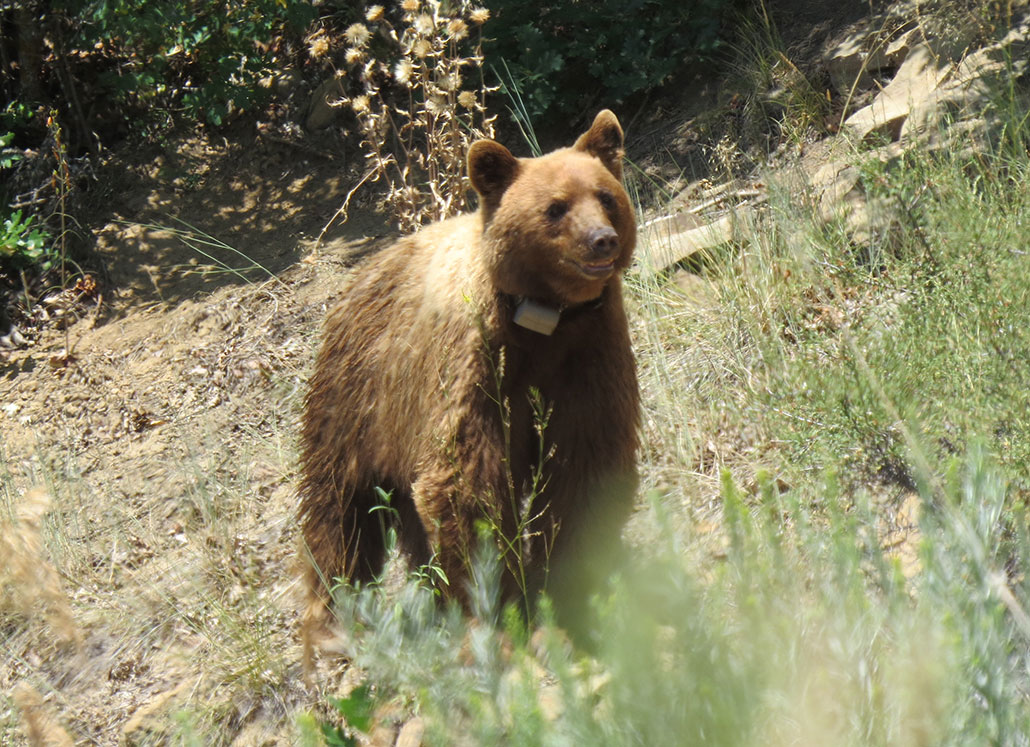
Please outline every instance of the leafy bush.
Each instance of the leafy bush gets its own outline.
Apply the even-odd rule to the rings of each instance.
[[[5,206],[0,234],[0,278],[9,273],[14,274],[33,265],[45,271],[51,268],[53,259],[49,250],[50,235],[36,220],[36,216],[31,214],[25,215],[22,209],[12,209]],[[22,154],[15,149],[8,147],[15,135],[10,132],[0,134],[0,170],[8,169],[22,159]]]
[[[0,169],[6,169],[21,159],[21,154],[17,151],[8,147],[13,139],[14,133],[10,132],[6,132],[0,135]]]
[[[0,232],[0,271],[7,268],[16,269],[35,264],[44,270],[50,269],[52,258],[48,256],[47,247],[50,236],[34,224],[34,215],[23,218],[22,210],[15,210],[4,220]]]
[[[600,2],[554,2],[550,0],[492,0],[486,3],[495,16],[487,25],[487,56],[495,65],[504,60],[523,95],[530,114],[536,116],[576,113],[603,103],[608,106],[660,85],[687,63],[703,59],[718,47],[724,19],[732,4],[730,0],[703,0],[687,3],[676,0],[608,0]]]
[[[99,49],[121,61],[99,77],[102,87],[124,101],[182,109],[188,117],[218,125],[234,111],[248,111],[261,101],[261,90],[256,84],[260,77],[269,73],[272,57],[269,44],[286,31],[302,31],[315,17],[318,9],[300,0],[250,0],[244,3],[225,3],[212,0],[64,0],[63,8],[76,29],[71,43],[82,49]]]

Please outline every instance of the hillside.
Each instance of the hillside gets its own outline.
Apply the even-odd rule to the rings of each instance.
[[[297,633],[295,489],[299,407],[325,315],[359,259],[395,234],[372,192],[359,194],[346,223],[333,220],[358,172],[321,148],[317,134],[292,142],[250,131],[232,138],[192,136],[110,153],[101,172],[107,195],[96,248],[107,275],[42,299],[26,344],[0,349],[0,638],[0,742],[7,744],[321,744],[320,723],[359,725],[362,706],[374,710],[368,744],[622,743],[789,744],[1022,744],[1028,738],[1026,500],[1030,494],[1027,361],[1030,297],[1024,230],[1030,209],[1026,119],[1028,26],[1019,13],[948,12],[903,2],[833,16],[802,3],[754,19],[717,82],[696,75],[688,87],[626,114],[631,188],[641,204],[641,246],[628,279],[632,330],[644,395],[643,487],[626,536],[637,561],[598,609],[604,643],[590,656],[574,651],[551,625],[493,633],[429,611],[414,583],[384,599],[368,593],[345,603],[356,621],[343,658],[323,655],[314,683],[305,682]]]

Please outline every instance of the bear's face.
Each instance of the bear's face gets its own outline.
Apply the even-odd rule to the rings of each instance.
[[[632,205],[621,183],[622,132],[614,115],[606,110],[598,115],[592,127],[572,146],[535,159],[517,159],[502,146],[489,140],[474,144],[469,155],[469,176],[480,197],[489,270],[496,288],[504,293],[543,300],[560,306],[586,302],[598,298],[611,278],[629,266],[635,244],[635,223]]]

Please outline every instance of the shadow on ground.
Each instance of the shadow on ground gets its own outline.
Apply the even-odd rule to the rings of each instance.
[[[319,252],[354,258],[392,230],[386,218],[372,210],[373,193],[359,196],[346,222],[333,218],[355,180],[342,157],[310,153],[302,149],[256,137],[244,142],[215,142],[199,138],[151,148],[131,162],[109,163],[102,179],[111,181],[107,218],[97,221],[95,254],[104,268],[107,295],[101,319],[120,317],[139,306],[173,305],[230,284],[246,285],[277,276],[312,252],[320,235]]]

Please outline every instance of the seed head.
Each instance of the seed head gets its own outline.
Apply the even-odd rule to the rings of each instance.
[[[348,43],[358,48],[364,47],[369,41],[371,34],[366,26],[360,23],[355,23],[348,27],[344,32],[344,36]]]
[[[476,8],[470,11],[469,16],[470,20],[477,25],[481,25],[489,19],[490,15],[490,11],[485,8]]]
[[[432,94],[425,100],[425,109],[436,116],[444,112],[447,104],[446,99],[442,94]]]
[[[435,25],[431,16],[423,13],[416,17],[413,24],[415,29],[419,34],[428,35],[433,32]]]
[[[403,0],[401,7],[405,12],[412,13],[418,10],[419,6],[419,0]]]
[[[327,53],[329,49],[329,42],[325,36],[317,36],[319,37],[309,40],[309,56],[314,59],[319,59]]]
[[[430,55],[432,51],[432,45],[427,39],[417,39],[412,46],[412,52],[418,59],[423,59]]]
[[[383,17],[384,9],[382,5],[371,5],[366,11],[366,21],[373,22],[379,21]]]
[[[469,90],[465,90],[460,93],[457,99],[459,104],[466,109],[472,109],[476,107],[477,103],[477,99],[475,93]]]
[[[447,92],[452,92],[459,89],[462,81],[460,75],[456,72],[452,72],[448,74],[440,76],[436,82],[440,89]]]
[[[360,114],[366,113],[370,111],[370,98],[366,95],[361,95],[350,100],[351,107],[355,113]]]
[[[409,83],[414,67],[411,61],[407,59],[403,59],[394,67],[394,77],[399,84],[406,85]]]
[[[345,54],[345,59],[347,63],[352,65],[361,62],[365,54],[360,49],[352,47],[348,49]]]
[[[468,36],[468,26],[463,20],[456,18],[450,20],[448,24],[448,33],[453,40],[458,41]]]

